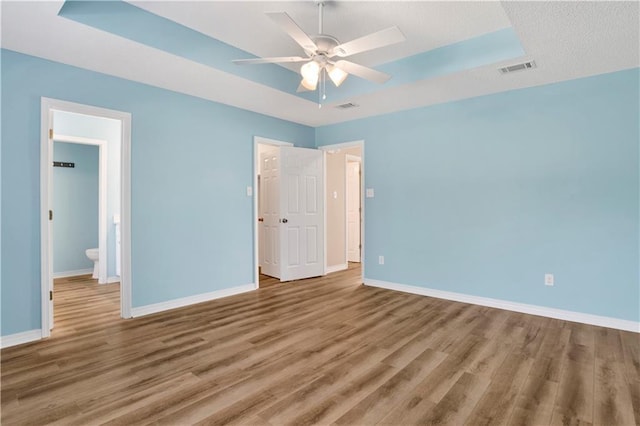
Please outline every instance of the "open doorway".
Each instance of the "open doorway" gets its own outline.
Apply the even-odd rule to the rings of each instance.
[[[352,270],[359,269],[363,278],[364,270],[362,260],[364,256],[364,179],[364,141],[349,142],[319,147],[326,152],[326,177],[327,187],[326,198],[327,220],[326,227],[327,261],[326,272],[331,273],[348,269]]]
[[[118,120],[54,110],[53,115],[53,145],[52,198],[54,217],[52,222],[53,294],[53,323],[55,336],[75,331],[80,317],[83,325],[97,318],[119,319],[120,255],[120,172],[121,122]],[[86,136],[100,136],[101,140]]]
[[[295,147],[288,143],[258,137],[254,138],[254,169],[256,194],[254,198],[254,214],[255,278],[256,288],[270,283],[292,281],[324,275],[325,271],[325,181],[324,152],[316,149]],[[268,280],[265,276],[273,277]]]
[[[255,281],[259,288],[266,288],[280,283],[279,274],[273,273],[273,270],[279,268],[278,250],[272,238],[274,232],[277,232],[277,217],[271,217],[273,213],[268,205],[267,195],[270,185],[276,185],[278,182],[272,182],[271,170],[265,170],[265,166],[263,161],[261,161],[265,154],[273,153],[281,146],[293,146],[292,143],[285,142],[256,137],[254,153],[255,161],[255,186],[256,190],[257,212],[255,216],[257,217],[257,259],[258,271]]]
[[[106,281],[105,272],[97,262],[93,262],[87,255],[87,250],[94,250],[98,255],[100,238],[107,234],[98,227],[103,220],[105,207],[102,202],[104,189],[100,178],[104,168],[99,166],[105,155],[103,146],[106,141],[91,140],[87,139],[85,143],[76,143],[69,141],[67,137],[54,139],[53,166],[53,209],[55,216],[53,223],[53,272],[54,280],[88,275],[96,280]]]
[[[131,114],[57,100],[42,98],[41,193],[42,319],[42,337],[48,337],[56,322],[54,318],[81,318],[92,321],[96,317],[109,318],[130,317],[131,302],[130,275],[130,180],[129,155]],[[113,311],[106,314],[99,309]]]

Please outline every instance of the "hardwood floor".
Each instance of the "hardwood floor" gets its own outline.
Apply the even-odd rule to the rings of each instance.
[[[640,340],[637,334],[367,287],[359,284],[360,268],[353,266],[348,270],[319,278],[268,286],[257,291],[131,320],[118,320],[117,285],[100,286],[85,282],[56,285],[56,328],[51,339],[2,350],[2,424],[168,424],[246,424],[250,425],[313,424],[377,424],[390,425],[431,424],[632,425],[640,423]]]
[[[259,274],[259,288],[262,289],[282,284],[284,284],[279,281],[279,279],[266,275],[262,274]]]
[[[55,279],[54,284],[54,327],[51,335],[55,337],[78,333],[87,329],[96,328],[101,329],[108,323],[120,320],[120,290],[119,283],[100,285],[89,275],[84,275],[73,277]]]

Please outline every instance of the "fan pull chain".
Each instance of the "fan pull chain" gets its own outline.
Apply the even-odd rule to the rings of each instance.
[[[318,106],[320,110],[322,107],[322,101],[326,99],[326,71],[323,67],[320,71],[319,83],[318,94],[319,97]]]
[[[323,70],[321,70],[320,73],[320,78],[318,90],[318,108],[321,109],[322,107],[322,74]]]
[[[326,69],[323,69],[322,77],[322,99],[325,100],[326,100],[326,87],[327,73]]]

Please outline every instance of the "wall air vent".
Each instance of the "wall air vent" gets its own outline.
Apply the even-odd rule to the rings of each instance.
[[[341,109],[347,109],[359,107],[360,106],[351,102],[348,102],[348,103],[337,105],[336,108]]]
[[[530,62],[526,62],[509,66],[501,68],[499,70],[501,74],[505,74],[520,71],[531,69],[536,67],[536,65],[534,61],[528,61]]]

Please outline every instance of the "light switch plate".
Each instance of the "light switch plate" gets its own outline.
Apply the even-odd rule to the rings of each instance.
[[[247,196],[251,197],[253,194],[253,190],[252,186],[247,186],[246,188],[246,192]]]
[[[548,286],[554,286],[554,275],[549,273],[548,273],[546,274],[545,275],[545,285]]]
[[[374,189],[372,188],[367,188],[366,191],[366,197],[369,198],[374,198]]]

